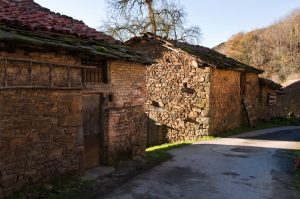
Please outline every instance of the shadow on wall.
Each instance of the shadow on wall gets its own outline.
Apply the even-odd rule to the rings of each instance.
[[[161,144],[168,143],[169,141],[167,137],[168,130],[169,131],[174,131],[178,132],[178,130],[169,126],[163,124],[157,123],[158,122],[154,120],[149,117],[148,118],[148,132],[147,143],[147,147],[149,147]]]

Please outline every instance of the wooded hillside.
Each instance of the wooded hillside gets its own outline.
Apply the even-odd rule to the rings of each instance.
[[[287,17],[272,25],[266,28],[258,29],[248,33],[239,33],[235,35],[228,41],[217,46],[214,49],[228,56],[236,59],[247,64],[255,66],[266,71],[264,75],[266,77],[271,78],[275,81],[279,82],[283,82],[290,79],[300,78],[300,10],[297,10]]]

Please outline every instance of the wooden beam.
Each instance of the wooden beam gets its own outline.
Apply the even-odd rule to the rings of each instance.
[[[30,62],[30,64],[28,68],[28,83],[30,87],[32,84],[32,62]]]
[[[50,62],[44,61],[39,61],[30,59],[26,59],[22,58],[23,59],[18,58],[6,57],[0,57],[0,60],[16,61],[25,62],[29,62],[41,64],[52,65],[64,67],[82,68],[91,68],[93,69],[97,67],[95,66],[91,66],[77,65],[63,64]]]
[[[70,66],[68,66],[68,73],[67,71],[68,78],[67,76],[68,87],[71,87],[70,78]]]
[[[57,87],[41,86],[8,86],[6,87],[0,87],[0,90],[17,89],[38,89],[55,90],[81,90],[85,88],[81,87]]]
[[[52,65],[49,65],[49,86],[52,87],[53,85],[52,73],[53,67]]]

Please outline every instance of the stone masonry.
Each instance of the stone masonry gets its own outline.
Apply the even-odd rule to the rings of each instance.
[[[258,76],[262,71],[231,59],[210,49],[203,47],[166,39],[149,33],[147,33],[140,37],[134,37],[126,43],[134,48],[147,53],[152,58],[157,62],[147,67],[147,102],[146,110],[149,118],[148,123],[148,144],[153,145],[168,142],[188,140],[194,140],[204,136],[218,134],[231,129],[239,127],[243,123],[248,123],[242,98],[242,94],[253,108],[253,112],[257,111],[258,81]]]
[[[0,64],[0,77],[1,87],[6,87],[7,89],[0,89],[0,180],[0,195],[8,195],[13,192],[18,190],[25,185],[47,180],[51,177],[63,174],[75,174],[79,172],[83,150],[82,127],[82,98],[81,90],[74,88],[81,85],[81,76],[80,69],[74,68],[70,69],[69,78],[64,67],[48,67],[44,64],[10,60],[6,64],[3,59]],[[53,53],[44,54],[35,52],[29,53],[22,50],[18,50],[10,53],[3,51],[0,52],[0,57],[16,57],[20,59],[33,59],[38,61],[47,60],[51,60],[53,63],[76,64],[77,60],[69,56],[58,55]],[[50,90],[39,88],[51,84],[58,89],[50,89]],[[68,86],[68,77],[70,80],[70,89],[66,90],[62,89]],[[36,88],[21,88],[30,84]],[[52,80],[48,79],[50,71],[52,74]],[[29,69],[32,73],[29,77]],[[5,67],[7,71],[5,75]]]
[[[13,90],[0,91],[0,180],[0,195],[6,195],[18,190],[25,185],[47,180],[51,177],[63,174],[75,174],[79,173],[81,158],[83,150],[82,136],[81,97],[80,91],[62,91],[30,90],[15,89]]]
[[[189,140],[195,139],[207,134],[208,132],[209,91],[210,83],[210,68],[198,68],[197,62],[190,56],[186,53],[175,53],[171,51],[167,51],[163,53],[162,59],[159,59],[158,63],[147,68],[147,90],[148,88],[147,108],[151,114],[151,119],[155,120],[158,124],[162,124],[166,126],[168,130],[166,137],[166,141]]]
[[[15,57],[19,59],[28,59],[33,60],[37,62],[26,62],[18,60],[0,61],[0,110],[0,197],[5,196],[17,191],[25,185],[46,181],[53,177],[68,174],[77,175],[84,170],[84,147],[82,110],[83,106],[82,97],[85,91],[82,87],[82,78],[81,68],[60,66],[60,64],[80,65],[80,60],[68,55],[49,53],[26,52],[20,49],[13,52],[0,51],[0,57]],[[122,160],[130,158],[136,155],[144,153],[146,146],[146,119],[144,111],[145,89],[145,68],[142,64],[117,61],[110,61],[110,78],[107,90],[94,90],[98,87],[88,92],[96,92],[103,93],[105,98],[103,125],[104,145],[100,146],[105,159],[102,163],[115,164]],[[52,62],[51,67],[42,62]],[[110,93],[112,102],[107,102]],[[28,74],[31,69],[31,76]],[[5,78],[5,69],[7,74]],[[51,72],[51,78],[48,77]]]
[[[147,139],[146,117],[144,107],[144,105],[146,98],[145,66],[141,66],[140,64],[123,62],[121,61],[113,61],[110,63],[111,75],[111,83],[113,86],[114,93],[112,101],[113,107],[105,111],[106,123],[106,132],[110,132],[104,136],[106,136],[105,143],[108,156],[108,164],[114,164],[120,160],[124,160],[145,152]]]

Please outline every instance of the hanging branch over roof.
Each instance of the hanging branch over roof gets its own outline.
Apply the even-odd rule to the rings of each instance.
[[[100,28],[104,31],[123,41],[127,40],[142,33],[148,32],[172,39],[174,39],[191,43],[199,43],[201,34],[200,28],[196,26],[186,27],[186,14],[182,6],[181,6],[173,0],[107,0],[108,6],[110,9],[108,18]]]

